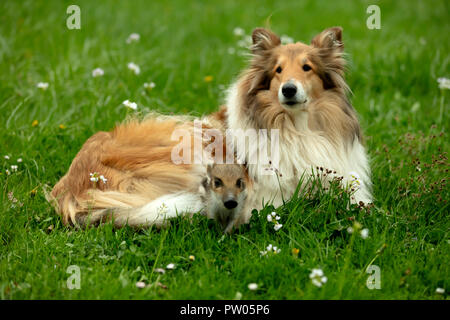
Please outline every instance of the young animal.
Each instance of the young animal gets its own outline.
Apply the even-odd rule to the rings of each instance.
[[[249,209],[247,205],[247,197],[252,185],[244,166],[236,164],[214,164],[208,166],[207,172],[207,176],[203,182],[205,193],[203,200],[205,207],[204,211],[208,218],[215,219],[219,221],[223,228],[225,233],[230,233],[233,227],[242,224],[245,217],[245,212]]]

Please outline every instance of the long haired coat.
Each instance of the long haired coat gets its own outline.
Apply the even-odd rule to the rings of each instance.
[[[342,28],[335,27],[325,30],[314,37],[310,45],[300,43],[281,45],[280,38],[269,30],[258,28],[253,31],[252,59],[249,66],[228,90],[225,108],[201,119],[203,129],[217,129],[224,133],[228,128],[232,136],[241,130],[277,130],[278,138],[275,142],[270,133],[266,142],[268,146],[277,143],[278,160],[275,168],[268,168],[267,162],[256,160],[248,149],[237,145],[236,158],[247,164],[248,173],[254,188],[248,198],[250,208],[260,209],[264,202],[272,202],[275,206],[282,204],[282,198],[290,198],[301,178],[312,174],[317,167],[327,168],[343,178],[342,183],[347,186],[357,180],[358,185],[353,196],[353,202],[372,202],[369,164],[362,142],[361,130],[355,111],[347,97],[349,89],[344,79],[345,61],[343,57]],[[146,120],[123,123],[110,132],[99,132],[88,139],[73,161],[68,172],[54,187],[47,197],[66,224],[84,225],[113,219],[116,226],[128,225],[142,227],[153,225],[162,226],[167,219],[180,214],[202,211],[201,182],[206,172],[206,166],[213,158],[212,154],[204,154],[204,163],[176,164],[171,159],[173,150],[180,142],[172,139],[173,132],[178,129],[192,133],[188,148],[193,148],[196,138],[201,145],[206,145],[204,138],[195,134],[193,120],[185,117],[150,116]],[[91,181],[89,174],[95,172],[103,175],[109,180],[106,184]],[[247,211],[239,223],[248,222],[251,212]],[[283,175],[267,174],[267,168]]]

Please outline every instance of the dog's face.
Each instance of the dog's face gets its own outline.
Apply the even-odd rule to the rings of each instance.
[[[343,50],[342,37],[342,28],[335,27],[326,30],[315,37],[309,45],[298,42],[293,44],[282,45],[278,36],[268,30],[260,28],[254,30],[252,35],[253,41],[252,52],[254,56],[252,63],[252,69],[255,74],[251,89],[256,90],[269,90],[272,97],[277,99],[280,105],[287,110],[305,110],[309,103],[319,98],[325,90],[341,85],[344,66],[344,61],[342,57]]]
[[[311,50],[309,46],[298,43],[278,47],[273,50],[273,54],[276,62],[272,69],[273,76],[270,83],[270,90],[274,93],[276,92],[279,101],[282,106],[289,109],[298,108],[306,108],[307,103],[313,99],[318,98],[323,91],[323,83],[316,71],[317,67],[309,57]]]

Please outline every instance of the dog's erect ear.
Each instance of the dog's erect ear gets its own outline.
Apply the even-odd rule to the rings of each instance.
[[[342,27],[333,27],[324,30],[319,34],[314,37],[311,42],[312,46],[319,48],[335,49],[339,51],[343,51],[344,46],[342,42]]]
[[[252,36],[253,44],[251,48],[253,53],[260,53],[258,52],[269,50],[281,44],[280,38],[275,34],[271,31],[263,28],[257,28],[253,30]]]
[[[311,55],[311,58],[316,65],[318,65],[319,75],[321,77],[325,89],[335,88],[339,88],[345,91],[349,90],[347,85],[344,80],[344,74],[346,62],[344,56],[342,38],[342,27],[333,27],[324,30],[313,38],[310,44],[319,51],[317,55]]]

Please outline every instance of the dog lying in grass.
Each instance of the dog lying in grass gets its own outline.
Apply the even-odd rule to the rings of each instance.
[[[248,209],[246,200],[252,184],[243,165],[233,164],[210,164],[207,168],[207,174],[202,181],[198,191],[190,194],[185,192],[181,192],[170,196],[163,196],[154,200],[148,205],[141,208],[142,212],[152,211],[156,213],[153,218],[151,225],[160,227],[166,224],[168,219],[182,214],[199,212],[211,219],[217,220],[221,225],[225,233],[231,233],[232,229],[243,223],[241,220],[245,217],[244,213]],[[86,215],[78,216],[77,223],[82,226],[95,225],[106,222],[112,222],[117,226],[121,226],[125,223],[117,218],[127,217],[126,222],[132,221],[137,215],[135,209],[123,208],[115,208],[111,209],[96,210]]]
[[[347,96],[349,89],[344,79],[345,61],[343,57],[342,28],[334,27],[325,30],[313,38],[310,45],[299,43],[282,45],[279,37],[269,30],[258,28],[253,31],[250,66],[242,73],[228,91],[225,108],[199,120],[201,129],[216,130],[230,140],[238,139],[248,131],[268,133],[262,141],[238,142],[233,155],[242,164],[246,164],[249,180],[254,184],[254,191],[248,197],[244,213],[233,225],[249,222],[252,208],[260,209],[269,201],[278,207],[295,192],[301,178],[317,175],[316,168],[326,168],[341,178],[343,186],[358,180],[352,199],[355,203],[372,201],[370,171],[357,115]],[[66,224],[84,224],[88,221],[97,221],[111,216],[117,226],[129,225],[137,227],[160,226],[177,212],[199,212],[201,208],[199,187],[207,173],[207,165],[216,161],[215,156],[220,149],[229,150],[227,143],[213,150],[207,148],[212,141],[197,133],[195,120],[184,117],[150,116],[146,120],[123,123],[110,132],[99,132],[88,139],[73,161],[67,174],[57,183],[48,197]],[[264,161],[246,146],[248,144],[260,151],[262,146],[270,146],[272,161]],[[173,161],[174,150],[184,150],[182,162]],[[195,161],[197,146],[202,149],[202,162]],[[182,142],[173,139],[173,133],[184,131]],[[98,175],[104,176],[101,181],[94,181]],[[225,220],[220,212],[214,217]],[[275,174],[267,174],[268,169]]]

